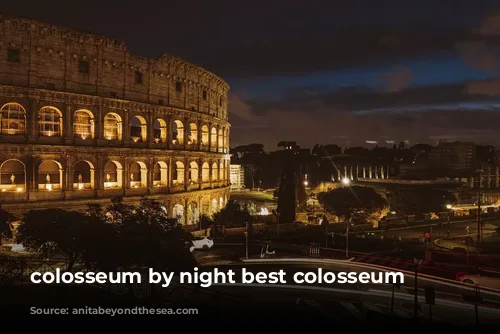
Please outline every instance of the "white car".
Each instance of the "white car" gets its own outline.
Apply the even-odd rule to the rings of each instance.
[[[483,269],[479,269],[476,274],[462,273],[457,273],[457,279],[461,282],[469,284],[477,285],[480,287],[489,288],[493,289],[500,290],[500,273],[499,271]]]
[[[192,241],[191,251],[196,250],[194,249],[203,250],[208,250],[214,246],[214,242],[210,237],[204,236],[193,237],[195,238]]]

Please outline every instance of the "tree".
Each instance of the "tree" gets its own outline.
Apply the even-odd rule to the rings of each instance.
[[[297,204],[296,193],[296,186],[297,180],[294,169],[292,163],[287,163],[283,169],[280,180],[278,191],[278,198],[277,213],[279,214],[279,218],[280,222],[286,223],[290,223],[295,221],[296,208]]]
[[[252,217],[246,207],[242,206],[238,203],[232,200],[229,200],[225,207],[213,215],[213,219],[214,223],[220,225],[224,225],[228,227],[240,227],[245,226],[246,222],[252,223]]]
[[[68,270],[71,270],[76,261],[81,257],[89,241],[88,237],[90,233],[85,233],[85,216],[81,213],[59,209],[47,209],[45,210],[32,210],[25,214],[18,229],[17,242],[22,243],[24,247],[33,252],[42,252],[46,257],[49,253],[62,254],[68,259]]]
[[[318,194],[318,201],[322,204],[326,211],[341,217],[347,222],[355,221],[356,222],[369,222],[376,225],[380,219],[388,213],[389,208],[386,200],[371,187],[353,186],[351,187],[341,187],[325,192]]]
[[[457,202],[457,198],[451,193],[445,190],[428,188],[423,188],[419,189],[408,189],[400,190],[394,193],[392,199],[392,207],[396,212],[404,214],[421,214],[435,212],[441,212],[446,211],[446,205],[450,204],[452,205]]]
[[[205,214],[201,214],[200,219],[200,229],[207,229],[213,224],[213,220],[207,215]]]
[[[13,235],[12,234],[12,222],[15,221],[15,216],[10,213],[6,210],[0,209],[0,245],[2,244],[2,240],[7,239],[11,239]]]
[[[301,180],[297,178],[296,183],[296,194],[298,206],[298,210],[302,212],[306,210],[307,202],[307,195],[305,189],[304,182]]]

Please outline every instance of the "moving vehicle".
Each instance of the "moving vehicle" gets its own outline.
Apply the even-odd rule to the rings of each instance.
[[[208,250],[214,246],[214,242],[210,237],[206,236],[198,236],[193,238],[192,243],[193,245],[191,251],[196,250],[194,249],[201,250]]]
[[[457,280],[464,283],[473,285],[477,285],[480,287],[495,289],[500,290],[500,271],[496,270],[484,269],[479,268],[476,273],[472,274],[462,272],[457,274]]]

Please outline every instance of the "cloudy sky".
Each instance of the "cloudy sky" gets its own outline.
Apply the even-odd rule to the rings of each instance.
[[[318,143],[360,145],[368,141],[402,141],[434,143],[439,140],[469,140],[500,145],[500,2],[496,0],[457,0],[449,1],[427,0],[351,0],[347,1],[325,0],[291,1],[273,0],[151,1],[90,0],[83,2],[18,0],[2,4],[1,11],[34,18],[114,37],[125,42],[131,52],[155,57],[168,52],[205,67],[226,79],[231,87],[230,106],[231,146],[259,142],[270,150],[275,149],[278,141],[292,140],[307,148]]]

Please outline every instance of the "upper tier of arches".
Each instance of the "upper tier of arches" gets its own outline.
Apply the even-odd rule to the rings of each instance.
[[[29,110],[22,103],[14,102],[7,102],[0,106],[0,137],[3,141],[16,142],[16,138],[36,140],[36,143],[90,145],[95,143],[107,146],[127,146],[141,148],[156,148],[196,150],[229,153],[229,126],[193,117],[177,115],[147,113],[133,110],[120,110],[104,111],[99,108],[83,108],[66,106],[65,110],[58,106],[43,104],[36,106],[30,105],[34,109]]]

